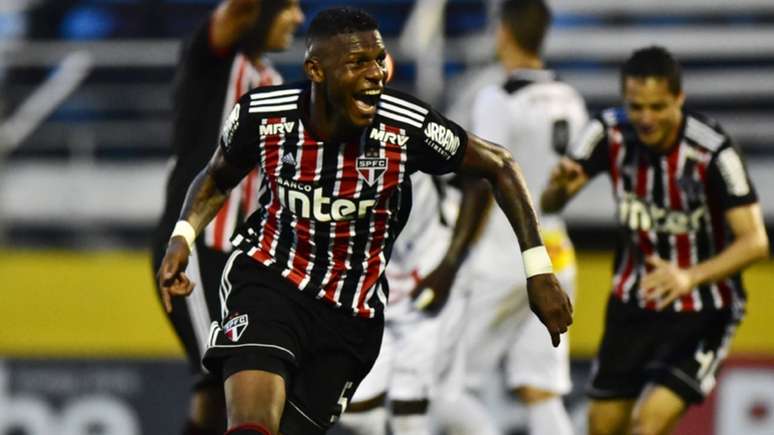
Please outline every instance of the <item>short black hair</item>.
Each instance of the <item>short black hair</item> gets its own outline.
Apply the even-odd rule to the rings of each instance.
[[[682,93],[682,78],[681,67],[679,63],[668,50],[660,46],[651,46],[635,50],[632,54],[624,63],[621,68],[620,81],[621,79],[621,89],[623,90],[626,78],[632,77],[639,78],[643,78],[652,77],[666,79],[670,91],[675,95]]]
[[[500,18],[501,22],[514,38],[516,43],[524,50],[534,55],[539,55],[543,45],[544,39],[550,25],[552,18],[551,10],[543,0],[506,0],[501,4],[500,11]]]
[[[307,33],[306,40],[307,47],[314,39],[331,37],[336,35],[377,30],[378,26],[377,22],[374,17],[362,9],[349,7],[334,7],[322,11],[317,14],[311,22]]]

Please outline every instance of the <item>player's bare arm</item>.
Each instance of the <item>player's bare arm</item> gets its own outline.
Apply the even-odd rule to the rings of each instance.
[[[720,280],[736,273],[757,261],[767,258],[769,254],[769,244],[759,203],[731,208],[725,214],[725,218],[734,236],[733,242],[719,254],[688,269],[683,269],[654,255],[645,259],[653,269],[642,279],[641,288],[648,300],[655,301],[659,310],[669,306],[675,299],[692,291],[696,286]]]
[[[564,156],[550,174],[549,184],[542,193],[540,200],[541,210],[546,213],[556,213],[561,211],[567,203],[586,185],[589,179],[581,165]]]
[[[500,146],[486,141],[468,132],[469,140],[459,172],[466,174],[474,175],[487,179],[493,186],[494,198],[507,217],[517,237],[523,252],[543,245],[539,230],[538,222],[527,187],[519,167],[507,150]],[[554,346],[559,346],[560,334],[566,332],[568,327],[572,322],[572,307],[568,296],[560,287],[553,273],[547,272],[533,275],[527,279],[528,293],[531,308],[548,329]]]
[[[242,169],[229,164],[224,158],[222,149],[218,147],[209,164],[193,181],[188,191],[181,213],[179,222],[183,222],[190,226],[189,233],[185,236],[174,233],[171,238],[157,276],[165,309],[170,313],[172,309],[171,296],[187,296],[193,290],[193,285],[184,272],[187,266],[190,253],[190,246],[196,237],[208,223],[212,220],[226,200],[231,189],[237,185],[249,172],[250,168]]]
[[[470,177],[462,177],[462,198],[450,245],[444,257],[437,267],[421,280],[411,294],[417,308],[436,313],[442,308],[447,301],[458,271],[464,260],[467,251],[482,230],[492,203],[492,197],[488,183],[482,179]]]

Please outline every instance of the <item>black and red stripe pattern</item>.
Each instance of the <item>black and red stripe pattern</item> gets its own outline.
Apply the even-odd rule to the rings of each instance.
[[[387,89],[382,97],[390,102],[381,106],[373,122],[358,139],[343,143],[321,142],[307,129],[303,115],[308,89],[306,84],[256,89],[240,100],[238,129],[221,141],[226,159],[242,166],[255,162],[263,174],[258,195],[259,209],[249,217],[231,243],[255,260],[275,270],[305,293],[362,317],[373,317],[380,313],[387,302],[388,288],[383,276],[393,244],[406,220],[411,206],[410,173],[419,170],[441,173],[454,170],[461,159],[467,139],[463,130],[414,98]]]
[[[235,188],[234,188],[219,212],[205,229],[203,235],[205,245],[215,250],[223,252],[230,252],[232,248],[230,240],[238,225],[258,207],[256,189],[260,181],[260,170],[256,168]],[[233,60],[223,111],[222,121],[225,121],[231,110],[240,97],[253,88],[277,85],[282,83],[281,76],[267,63],[259,68],[255,66],[243,54],[237,54]]]
[[[648,310],[656,309],[654,302],[647,302],[640,288],[640,280],[649,271],[644,259],[650,255],[656,255],[683,268],[689,268],[714,256],[725,248],[731,239],[723,213],[731,207],[757,202],[757,198],[743,164],[730,139],[716,123],[697,114],[686,113],[677,144],[667,153],[656,153],[641,143],[622,109],[609,109],[594,120],[572,151],[573,156],[590,176],[607,171],[612,182],[614,197],[618,205],[618,217],[623,235],[615,256],[612,291],[615,298]],[[744,306],[745,294],[738,274],[729,278],[699,286],[673,303],[672,310],[680,312],[693,312],[716,309],[734,309],[741,313]]]

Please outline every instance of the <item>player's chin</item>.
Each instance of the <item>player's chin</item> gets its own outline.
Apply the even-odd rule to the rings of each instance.
[[[365,128],[372,124],[375,117],[375,115],[357,115],[349,117],[352,122],[353,126],[360,128]]]
[[[376,115],[376,105],[366,107],[366,105],[357,102],[351,106],[348,112],[349,118],[354,126],[363,128],[369,126],[373,121]]]

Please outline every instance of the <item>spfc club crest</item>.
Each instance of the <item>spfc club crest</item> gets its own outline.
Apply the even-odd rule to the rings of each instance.
[[[223,329],[226,337],[233,342],[238,341],[245,330],[249,323],[247,313],[242,315],[238,316],[231,319],[225,324]]]
[[[373,186],[383,175],[387,171],[388,158],[372,157],[360,157],[356,159],[356,168],[359,174],[360,178],[364,180],[369,186]]]

